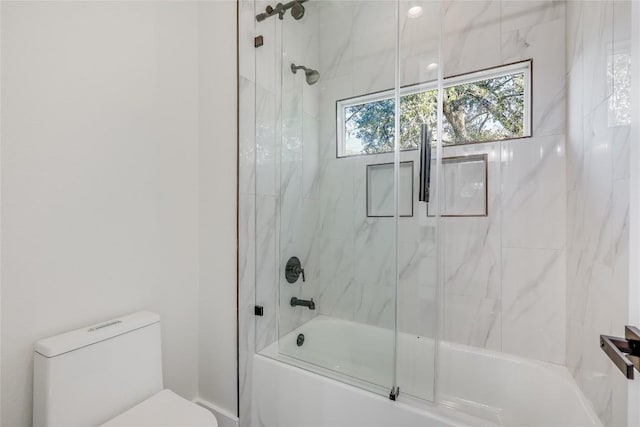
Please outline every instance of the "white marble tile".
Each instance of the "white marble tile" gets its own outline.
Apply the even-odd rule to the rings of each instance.
[[[395,83],[395,63],[394,65],[395,54],[394,50],[389,50],[363,57],[358,57],[356,63],[358,68],[355,72],[352,83],[353,91],[356,95],[362,95],[392,89]]]
[[[280,153],[282,162],[301,160],[303,140],[303,125],[302,94],[301,90],[305,80],[296,79],[294,75],[285,75],[283,78],[283,83],[281,103],[281,121],[280,125],[281,137]]]
[[[610,267],[611,259],[607,256],[611,242],[610,229],[611,225],[610,221],[613,203],[612,196],[612,184],[614,174],[612,156],[612,133],[608,130],[595,132],[590,129],[588,121],[586,121],[584,135],[585,150],[584,155],[584,169],[583,184],[585,229],[583,230],[584,234],[585,250],[599,261]]]
[[[444,4],[444,29],[443,52],[444,67],[443,72],[445,77],[474,71],[499,65],[501,60],[499,47],[501,43],[501,18],[500,14],[501,2],[497,0],[462,1],[454,0],[446,0]]]
[[[444,300],[444,339],[447,341],[500,351],[501,347],[501,305],[499,300],[481,298],[481,297],[447,294]]]
[[[239,304],[240,308],[248,309],[253,306],[255,299],[255,258],[256,254],[255,247],[255,197],[252,195],[240,195],[239,200]]]
[[[427,81],[435,81],[437,77],[437,67],[439,60],[439,49],[440,36],[439,32],[443,2],[420,1],[418,2],[400,2],[400,65],[400,85],[404,86]],[[410,7],[419,6],[423,9],[422,15],[416,18],[408,18],[407,14]]]
[[[254,352],[253,349],[251,351],[245,350],[239,350],[238,356],[239,382],[239,423],[240,427],[250,427],[250,422],[252,407],[252,401],[251,397],[252,393],[253,363]],[[252,315],[254,313],[243,313],[245,317]]]
[[[613,38],[613,13],[612,2],[606,1],[592,1],[582,11],[583,51],[585,64],[584,73],[584,98],[583,102],[585,115],[605,105],[610,92],[607,81],[608,65],[607,56],[612,46]],[[600,115],[595,117],[592,115],[591,120],[595,128],[602,128],[607,126],[606,116]]]
[[[565,364],[566,294],[564,284],[566,271],[564,250],[503,248],[502,320],[502,345],[503,351],[527,357],[561,364]]]
[[[354,234],[354,207],[355,199],[353,179],[353,159],[334,159],[322,164],[319,177],[321,189],[320,193],[322,202],[319,207],[319,213],[322,225],[321,232],[328,237],[340,239]],[[364,204],[364,197],[360,194],[366,189],[359,186],[356,191]]]
[[[319,144],[319,119],[307,113],[303,112],[303,132],[302,159],[302,172],[303,186],[302,193],[305,198],[319,198],[319,192],[318,179],[320,163]]]
[[[619,335],[626,318],[628,255],[628,204],[629,190],[627,176],[628,129],[623,126],[611,127],[610,96],[614,88],[607,76],[612,65],[608,58],[615,47],[613,40],[624,40],[628,29],[628,18],[623,12],[628,5],[601,1],[595,2],[580,2],[579,6],[569,3],[568,20],[578,34],[573,37],[577,42],[569,57],[573,64],[570,75],[569,109],[570,115],[568,160],[570,189],[568,194],[567,291],[567,363],[579,386],[590,400],[604,425],[626,425],[626,386],[616,369],[596,344],[598,335],[603,333]],[[579,118],[574,116],[581,108],[583,117],[582,130]]]
[[[610,304],[608,305],[614,330],[617,332],[618,328],[624,323],[628,321],[628,294],[629,290],[627,285],[629,282],[629,222],[630,192],[631,188],[629,179],[621,179],[614,181],[613,185],[612,232],[612,255],[614,259],[613,266],[613,274],[612,283],[615,285],[609,287],[610,292],[609,297]]]
[[[444,285],[446,294],[471,296],[500,300],[500,287],[501,267],[500,250],[501,216],[499,143],[474,146],[448,147],[444,149],[444,157],[453,157],[486,154],[488,159],[487,196],[488,202],[487,217],[442,218],[440,224],[443,229],[441,241],[444,271]]]
[[[355,230],[354,249],[354,275],[360,283],[372,284],[389,285],[395,282],[395,227],[393,218],[370,218],[359,222]]]
[[[575,1],[566,2],[566,17],[565,21],[566,29],[565,33],[566,37],[566,59],[567,73],[571,73],[574,63],[582,63],[582,50],[583,46],[582,29],[582,10],[585,2]],[[573,104],[569,102],[567,107],[582,107],[581,103]],[[574,84],[574,78],[567,78],[567,84]],[[580,79],[582,78],[582,71],[578,74]]]
[[[395,324],[395,285],[388,284],[384,284],[378,281],[373,283],[369,282],[361,282],[356,277],[356,299],[354,320],[360,322],[389,329],[393,329]]]
[[[278,285],[278,271],[279,261],[276,254],[276,199],[272,196],[256,196],[256,253],[261,255],[256,258],[255,291],[255,304],[263,306],[266,314],[262,317],[255,317],[256,327],[256,352],[261,350],[277,338],[276,324]]]
[[[568,89],[567,100],[567,124],[566,147],[566,177],[568,190],[574,190],[578,184],[579,178],[583,172],[583,159],[584,147],[583,140],[584,124],[583,101],[583,59],[581,54],[576,54],[567,76]]]
[[[257,85],[274,94],[278,92],[278,84],[280,67],[281,49],[279,38],[277,33],[280,29],[276,19],[268,19],[261,22],[256,22],[254,17],[255,26],[251,40],[251,45],[253,48],[253,52],[246,52],[254,57],[255,77],[255,81]],[[253,38],[259,35],[263,36],[263,45],[258,48],[253,47]],[[256,10],[261,13],[268,3],[260,1],[256,3]]]
[[[539,1],[535,0],[521,1],[506,0],[501,2],[502,31],[510,31],[531,26],[540,24],[559,19],[564,19],[565,15],[565,2],[558,0],[545,0]]]
[[[624,42],[629,41],[631,37],[632,25],[631,13],[632,13],[632,0],[619,0],[613,2],[613,20],[614,24],[613,31],[613,38],[615,42]]]
[[[318,305],[320,314],[332,316],[348,320],[353,320],[355,315],[356,299],[358,295],[356,283],[353,272],[354,258],[353,241],[349,239],[328,239],[324,245],[318,262],[319,278],[317,282]]]
[[[297,162],[287,162],[281,164],[281,176],[279,206],[279,214],[280,230],[279,241],[281,256],[290,256],[301,251],[300,240],[296,234],[303,224],[302,187],[302,173],[300,164]]]
[[[501,41],[502,59],[501,63],[510,63],[522,60],[533,59],[532,74],[532,117],[531,130],[533,136],[561,135],[565,132],[565,100],[566,96],[565,79],[565,21],[562,17],[555,20],[518,28],[507,31],[503,28]],[[505,2],[510,4],[520,2]]]
[[[630,137],[630,126],[617,126],[612,129],[612,153],[613,161],[614,179],[626,179],[630,177],[630,146],[631,142]]]
[[[292,72],[288,68],[291,62],[300,65],[304,65],[311,68],[317,68],[319,64],[318,16],[319,5],[312,3],[307,3],[305,6],[305,16],[301,20],[288,19],[285,23],[284,19],[279,27],[282,32],[281,43],[283,58],[283,73],[288,74]],[[298,78],[304,78],[304,73],[298,73]]]
[[[352,80],[350,76],[342,76],[335,78],[322,78],[317,84],[319,91],[319,105],[318,109],[319,113],[319,153],[320,159],[325,159],[328,161],[336,159],[337,152],[336,141],[337,134],[336,125],[336,101],[357,95],[353,89]]]
[[[353,30],[353,8],[356,2],[322,2],[319,13],[319,19],[323,24],[320,28],[319,38],[322,40],[319,47],[320,65],[322,72],[323,79],[330,79],[341,76],[351,76],[353,71],[352,58],[353,53],[350,41]]]
[[[353,89],[356,94],[365,94],[393,88],[395,84],[395,76],[396,20],[389,17],[395,17],[396,9],[396,2],[384,1],[362,1],[353,3],[353,32],[351,36],[351,43],[353,59],[352,78]]]
[[[255,296],[255,151],[255,61],[253,44],[255,15],[254,2],[241,0],[239,4],[239,93],[239,110],[241,126],[239,126],[239,187],[240,191],[238,203],[239,227],[238,251],[239,273],[238,281],[239,291],[238,360],[240,425],[244,427],[250,425],[251,399],[252,360],[255,349],[255,324],[253,312]]]
[[[570,193],[568,216],[570,220],[568,226],[569,243],[568,282],[568,291],[569,297],[568,316],[573,320],[584,322],[588,316],[588,305],[591,293],[600,282],[608,283],[611,279],[613,260],[612,246],[613,242],[611,218],[613,207],[612,182],[613,176],[610,144],[605,136],[600,137],[592,133],[585,133],[584,168],[575,189]]]
[[[565,174],[566,168],[564,155],[565,151],[563,136],[556,136],[503,142],[503,153],[502,186],[503,196],[502,219],[502,238],[504,247],[561,249],[565,244],[566,198],[566,189]]]
[[[276,192],[276,170],[277,166],[276,137],[276,96],[260,86],[255,86],[255,164],[254,168],[255,174],[255,187],[256,194],[275,196]],[[251,124],[251,118],[247,121]]]
[[[255,194],[255,106],[255,84],[243,76],[239,78],[239,112],[243,125],[239,127],[239,187],[240,194]]]
[[[474,296],[482,298],[499,299],[502,267],[500,254],[501,250],[499,230],[493,227],[491,218],[443,218],[440,223],[443,228],[443,243],[444,285],[446,294]]]
[[[424,249],[427,245],[420,242],[399,242],[399,278],[397,298],[398,310],[398,331],[424,336],[434,337],[437,329],[437,304],[436,295],[437,271],[436,266],[437,260],[435,252],[425,253]]]
[[[255,59],[254,55],[255,19],[255,7],[253,1],[239,0],[238,28],[239,44],[239,65],[238,72],[239,76],[243,77],[251,81],[255,82]]]

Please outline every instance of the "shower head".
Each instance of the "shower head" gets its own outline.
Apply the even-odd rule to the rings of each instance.
[[[301,65],[296,65],[292,63],[291,66],[291,70],[295,75],[299,69],[304,70],[306,78],[306,82],[310,85],[312,85],[318,82],[320,78],[320,74],[317,70],[311,69]]]
[[[291,15],[295,20],[299,20],[304,16],[305,10],[305,9],[301,2],[297,1],[295,1],[291,7]]]

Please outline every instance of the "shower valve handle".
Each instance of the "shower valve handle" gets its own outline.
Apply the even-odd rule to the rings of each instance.
[[[286,265],[285,270],[285,276],[286,280],[290,283],[295,283],[301,275],[302,277],[302,281],[306,282],[304,270],[301,265],[300,259],[294,256],[289,259]]]

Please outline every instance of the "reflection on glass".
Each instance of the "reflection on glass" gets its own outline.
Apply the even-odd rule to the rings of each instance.
[[[609,89],[609,106],[608,123],[610,127],[619,126],[630,125],[631,121],[631,56],[628,43],[625,43],[608,56],[607,73],[607,86]]]

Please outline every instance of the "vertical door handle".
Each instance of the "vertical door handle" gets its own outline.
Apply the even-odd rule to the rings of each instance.
[[[421,125],[419,164],[420,165],[419,172],[419,201],[428,203],[430,199],[430,180],[431,158],[431,149],[430,136],[427,123]]]

